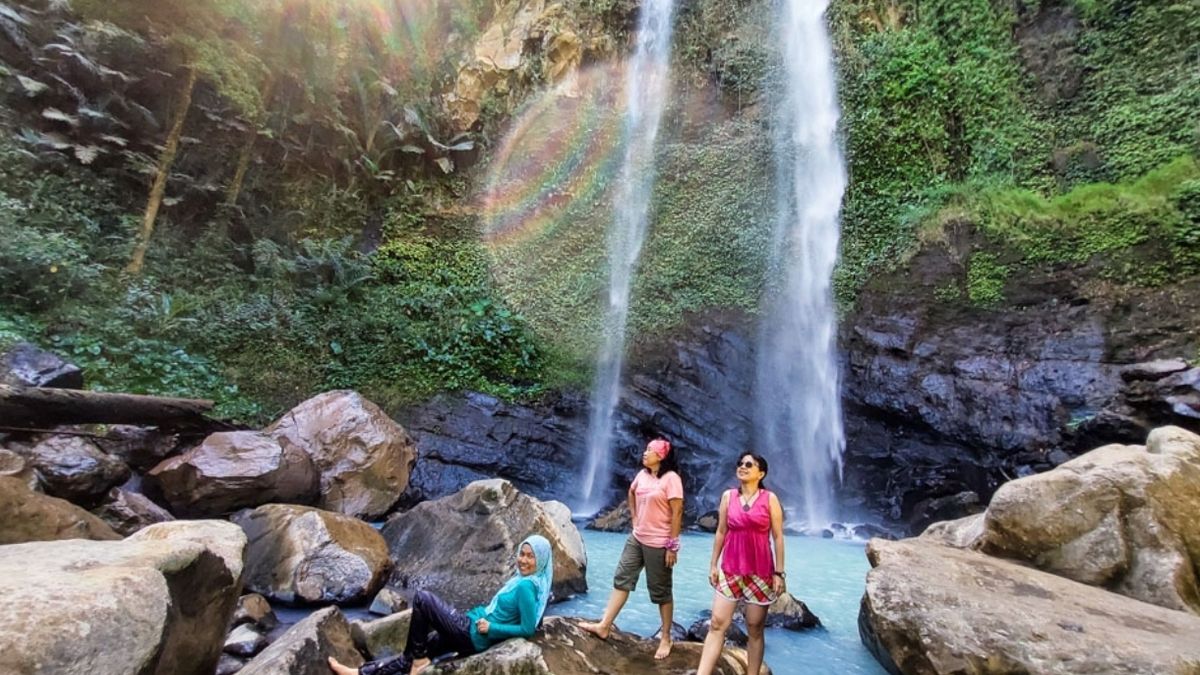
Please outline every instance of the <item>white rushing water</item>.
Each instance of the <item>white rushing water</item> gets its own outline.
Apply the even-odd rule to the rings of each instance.
[[[781,0],[781,32],[785,81],[776,112],[775,150],[777,187],[777,213],[770,264],[774,289],[767,299],[759,344],[756,388],[757,435],[761,452],[769,458],[791,456],[800,474],[775,483],[797,485],[802,493],[803,517],[809,530],[826,526],[835,518],[835,486],[840,480],[844,445],[838,364],[836,357],[836,319],[832,296],[831,279],[838,252],[840,207],[847,178],[837,134],[839,113],[831,46],[825,23],[826,0]]]
[[[610,271],[609,300],[605,319],[603,343],[599,354],[590,410],[587,454],[578,513],[590,515],[606,505],[610,480],[614,412],[619,399],[621,373],[624,359],[625,337],[632,281],[645,236],[654,178],[654,147],[669,85],[669,58],[674,5],[673,0],[648,0],[641,8],[635,54],[628,66],[625,83],[626,109],[624,125],[624,152],[616,197],[614,221],[608,233],[608,255]]]

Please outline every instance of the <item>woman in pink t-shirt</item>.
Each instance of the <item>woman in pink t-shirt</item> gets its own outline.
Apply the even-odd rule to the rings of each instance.
[[[765,646],[763,630],[768,608],[785,589],[783,519],[783,511],[777,496],[766,489],[762,482],[768,472],[768,463],[763,457],[749,452],[739,457],[736,472],[740,487],[728,491],[722,496],[710,567],[710,582],[715,590],[709,631],[706,637],[697,675],[711,675],[722,650],[726,632],[738,602],[744,602],[749,639],[747,647],[747,675],[759,675]]]
[[[613,623],[635,587],[640,573],[644,568],[651,601],[658,605],[662,622],[659,646],[654,657],[658,659],[666,658],[672,649],[673,597],[672,570],[677,558],[683,510],[683,487],[668,441],[656,438],[648,444],[642,456],[643,470],[638,473],[629,488],[628,499],[633,525],[633,532],[626,542],[614,576],[614,589],[610,596],[603,618],[598,623],[583,623],[580,627],[604,639],[609,636]]]

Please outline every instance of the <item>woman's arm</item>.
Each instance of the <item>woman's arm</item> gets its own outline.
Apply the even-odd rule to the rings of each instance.
[[[638,478],[635,479],[631,484],[627,493],[627,500],[630,516],[631,524],[637,523],[636,497],[635,492],[635,486]]]
[[[479,630],[493,642],[515,637],[530,637],[534,635],[539,619],[536,592],[532,581],[518,584],[515,590],[517,607],[519,616],[519,623],[506,624],[492,621],[488,622],[486,631]]]
[[[722,496],[718,512],[718,526],[714,538],[712,554],[710,562],[710,582],[715,586],[717,582],[718,573],[717,566],[723,546],[727,531],[727,512],[729,500],[729,493],[727,490]]]
[[[676,550],[667,549],[665,556],[665,564],[669,567],[673,567],[677,561],[678,555],[678,541],[681,531],[682,526],[683,504],[682,498],[669,499],[669,503],[671,511],[670,539],[675,541],[676,545]]]
[[[780,502],[774,492],[769,492],[769,499],[772,538],[774,542],[774,570],[778,572],[785,572],[785,543],[783,534],[784,516]],[[781,593],[786,586],[784,577],[773,575],[772,586],[776,593]]]

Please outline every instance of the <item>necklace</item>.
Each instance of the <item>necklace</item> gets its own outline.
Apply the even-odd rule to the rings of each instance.
[[[757,495],[759,491],[757,489],[752,496],[748,500],[744,495],[739,492],[739,499],[743,512],[748,512]]]

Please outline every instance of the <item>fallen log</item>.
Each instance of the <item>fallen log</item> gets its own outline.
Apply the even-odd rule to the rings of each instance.
[[[215,407],[212,400],[176,398],[79,390],[0,385],[0,424],[18,426],[48,426],[64,424],[86,424],[93,423],[150,425],[173,429],[208,428],[228,426],[204,415]]]

